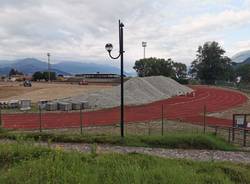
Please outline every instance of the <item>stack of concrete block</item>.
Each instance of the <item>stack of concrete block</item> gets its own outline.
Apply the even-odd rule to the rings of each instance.
[[[78,110],[82,109],[82,103],[78,102],[72,102],[72,110]]]
[[[72,110],[72,104],[71,103],[63,102],[59,102],[58,105],[59,110],[64,111],[68,111]]]
[[[49,111],[54,111],[58,110],[58,103],[56,102],[50,102],[46,103],[46,110]]]
[[[8,103],[8,107],[12,109],[20,107],[19,106],[19,100],[10,100]]]
[[[8,108],[8,101],[0,101],[0,107],[1,109]]]
[[[46,104],[49,102],[46,100],[40,100],[38,103],[38,107],[43,110],[44,109],[46,109]]]
[[[24,111],[32,109],[31,108],[31,100],[20,100],[19,105],[21,111]]]
[[[81,102],[82,109],[88,109],[89,108],[89,104],[88,101],[81,101],[80,104]]]

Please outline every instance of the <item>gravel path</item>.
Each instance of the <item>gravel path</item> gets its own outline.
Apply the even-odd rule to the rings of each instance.
[[[96,149],[97,153],[123,153],[121,154],[130,153],[138,153],[167,158],[188,159],[192,160],[201,161],[227,161],[241,163],[246,163],[250,164],[250,152],[237,152],[227,151],[205,150],[192,150],[174,149],[152,148],[138,147],[134,147],[118,146],[101,144],[97,144]],[[68,151],[78,151],[84,153],[90,153],[94,145],[82,143],[51,143],[50,147],[55,148],[59,148]],[[15,141],[4,140],[0,140],[0,144],[8,143],[12,143]],[[37,143],[37,145],[48,146],[48,143]]]

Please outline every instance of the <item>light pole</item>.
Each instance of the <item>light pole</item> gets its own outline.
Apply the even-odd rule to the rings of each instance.
[[[47,53],[48,59],[48,82],[50,82],[50,53]]]
[[[143,55],[145,60],[145,51],[147,44],[147,42],[143,41],[142,44],[142,46],[144,50],[144,54]]]
[[[112,48],[113,50],[113,45],[110,43],[106,44],[105,49],[108,51],[109,55],[112,59],[116,59],[120,58],[120,64],[121,72],[120,70],[121,88],[121,97],[120,114],[120,122],[121,136],[123,139],[124,135],[124,78],[123,55],[124,52],[123,47],[123,29],[124,25],[119,19],[119,55],[117,57],[113,57],[111,54]]]

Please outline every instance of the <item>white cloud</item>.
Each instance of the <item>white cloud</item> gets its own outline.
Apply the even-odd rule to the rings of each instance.
[[[180,62],[190,63],[195,56],[195,52],[198,46],[206,41],[215,40],[225,44],[229,41],[226,36],[232,31],[237,31],[246,26],[250,26],[250,8],[246,5],[250,1],[239,2],[237,6],[230,0],[203,1],[195,0],[154,0],[128,0],[124,1],[110,0],[103,1],[91,0],[42,0],[38,1],[30,0],[0,0],[0,57],[3,59],[26,57],[31,57],[46,58],[45,52],[51,52],[55,60],[94,60],[97,62],[110,63],[104,48],[105,43],[109,42],[113,42],[117,52],[118,33],[117,22],[120,17],[124,21],[125,27],[124,33],[126,54],[125,56],[127,69],[131,69],[134,61],[142,57],[141,41],[148,41],[147,56],[163,57],[166,58],[171,57]],[[239,44],[238,48],[244,48]]]
[[[243,40],[245,41],[240,41],[236,43],[235,47],[237,48],[237,52],[236,50],[235,53],[238,52],[243,51],[250,50],[250,40]]]
[[[199,33],[214,31],[219,31],[225,28],[230,28],[236,26],[241,26],[250,23],[250,11],[245,10],[241,11],[231,11],[226,10],[226,11],[213,15],[207,14],[197,18],[191,17],[186,18],[183,20],[183,24],[178,24],[180,25],[173,26],[171,32],[174,34],[182,34],[182,35],[186,34],[193,35],[193,34],[198,32]]]

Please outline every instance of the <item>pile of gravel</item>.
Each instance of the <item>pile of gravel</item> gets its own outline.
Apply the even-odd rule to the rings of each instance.
[[[144,104],[169,98],[180,95],[184,95],[193,91],[189,88],[180,84],[174,80],[170,78],[162,76],[154,76],[152,77],[146,77],[142,78],[136,77],[137,78],[132,78],[124,83],[125,105],[137,105]],[[74,97],[66,100],[71,102],[74,101],[88,101],[91,108],[104,108],[115,107],[120,105],[120,85],[111,89],[107,89],[101,90],[97,92]]]

